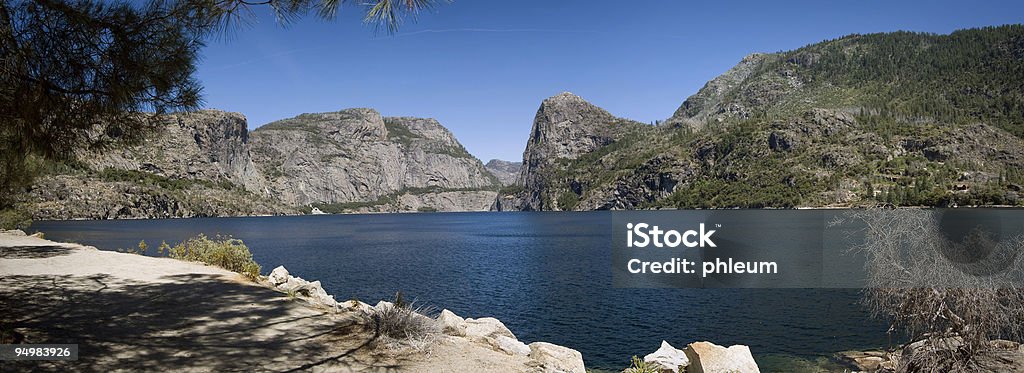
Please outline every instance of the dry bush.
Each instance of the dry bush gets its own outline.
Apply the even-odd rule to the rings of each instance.
[[[434,307],[426,306],[416,306],[414,301],[407,303],[399,291],[392,304],[384,304],[379,307],[373,307],[366,316],[375,335],[378,344],[392,349],[400,349],[404,347],[410,347],[416,350],[422,351],[428,348],[435,340],[440,332],[440,327],[434,317],[426,316],[437,312]]]
[[[979,227],[975,227],[962,237],[947,237],[948,229],[939,226],[942,211],[915,209],[869,209],[849,212],[853,218],[864,223],[864,242],[854,249],[864,252],[867,260],[868,288],[865,292],[864,302],[875,315],[891,320],[890,332],[902,329],[915,343],[905,351],[897,370],[909,372],[969,372],[978,370],[977,358],[991,348],[990,341],[998,338],[1020,340],[1024,320],[1024,290],[1021,286],[1023,255],[1018,255],[1024,247],[1024,236],[1019,235],[1001,239]]]

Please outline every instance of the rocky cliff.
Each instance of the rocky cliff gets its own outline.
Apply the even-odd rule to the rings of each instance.
[[[435,120],[404,117],[383,117],[372,109],[349,109],[331,113],[307,114],[265,125],[253,131],[251,135],[252,151],[260,172],[266,176],[269,195],[289,205],[314,205],[327,212],[356,211],[396,211],[435,210],[452,211],[486,210],[496,193],[499,183],[484,167],[480,161],[468,153],[449,131]]]
[[[523,161],[516,183],[521,189],[504,197],[496,204],[495,209],[506,210],[572,210],[575,206],[574,198],[567,193],[583,189],[582,185],[570,185],[570,191],[549,188],[550,183],[564,183],[564,175],[568,170],[569,162],[598,149],[607,147],[645,126],[637,122],[619,118],[571,93],[565,92],[544,100],[538,109],[523,157]]]
[[[45,176],[40,177],[24,201],[39,219],[91,219],[296,214],[315,205],[328,212],[389,211],[453,211],[486,210],[493,202],[499,182],[459,144],[452,134],[435,120],[403,117],[385,118],[371,109],[351,109],[333,113],[307,114],[269,124],[249,133],[243,115],[212,110],[166,116],[161,130],[148,136],[141,144],[119,147],[102,152],[82,152],[76,164],[50,164]]]
[[[524,156],[524,165],[515,187],[505,189],[491,208],[501,210],[573,210],[643,208],[849,206],[880,204],[941,206],[964,205],[1024,205],[1024,140],[1024,89],[1023,82],[1024,26],[1015,25],[934,35],[905,32],[849,36],[786,52],[750,55],[686,100],[662,126],[623,126],[609,114],[568,94],[546,100],[539,111]]]
[[[513,185],[518,177],[522,163],[495,159],[492,159],[485,164],[485,168],[493,175],[497,178],[502,185]]]
[[[168,115],[159,130],[149,135],[142,143],[98,152],[80,152],[77,163],[52,165],[46,175],[39,178],[26,197],[26,202],[33,205],[32,211],[36,219],[68,219],[79,218],[96,219],[255,215],[296,213],[295,209],[263,195],[264,182],[250,155],[246,122],[243,115],[212,110]]]

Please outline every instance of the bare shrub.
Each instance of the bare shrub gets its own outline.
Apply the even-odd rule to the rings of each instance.
[[[865,224],[863,243],[853,249],[864,252],[867,260],[868,287],[864,294],[864,302],[876,316],[890,320],[890,331],[903,330],[915,342],[905,349],[897,370],[907,372],[971,372],[979,369],[977,358],[991,348],[991,340],[1000,338],[1020,340],[1024,320],[1024,290],[1020,286],[1023,255],[1019,255],[1024,247],[1024,236],[1019,235],[1001,239],[979,227],[974,227],[962,237],[947,237],[939,222],[942,211],[915,209],[869,209],[849,212],[851,216]]]
[[[436,308],[429,306],[415,306],[415,301],[407,303],[401,293],[397,292],[394,301],[390,304],[385,303],[371,309],[367,316],[370,325],[377,339],[377,344],[393,349],[400,349],[404,347],[410,347],[419,351],[425,350],[433,343],[440,332],[440,328],[434,317],[426,316],[436,314]]]

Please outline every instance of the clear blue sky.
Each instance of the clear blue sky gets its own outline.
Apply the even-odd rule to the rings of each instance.
[[[210,40],[197,73],[205,88],[206,107],[244,113],[251,128],[306,112],[322,112],[354,107],[372,107],[386,116],[434,117],[451,130],[472,154],[485,161],[494,158],[520,161],[538,104],[545,98],[568,90],[619,116],[646,122],[666,118],[690,95],[750,53],[786,50],[848,34],[904,30],[944,33],[963,28],[1024,22],[1024,3],[1017,1],[958,2],[948,1],[903,2],[887,1],[834,2],[830,1],[779,2],[775,1],[632,1],[558,0],[476,1],[462,0],[440,7],[403,26],[398,35],[376,34],[372,27],[361,24],[362,8],[349,5],[333,23],[307,18],[284,28],[275,23],[268,9],[257,7],[254,22],[225,40]]]

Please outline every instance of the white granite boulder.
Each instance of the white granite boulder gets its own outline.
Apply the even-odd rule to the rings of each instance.
[[[560,373],[585,373],[586,371],[581,353],[573,349],[544,342],[534,342],[529,345],[530,350],[529,357],[542,365],[545,372]]]
[[[688,345],[684,352],[689,361],[686,371],[688,373],[717,373],[721,372],[740,373],[760,373],[759,369],[751,354],[749,347],[742,345],[734,345],[727,348],[708,342],[696,342]]]
[[[516,340],[515,336],[500,320],[490,317],[484,318],[474,319],[470,318],[465,320],[466,330],[466,337],[471,340],[487,342],[488,337],[492,339],[502,335]]]
[[[531,348],[524,343],[512,338],[503,335],[499,335],[492,340],[494,347],[510,355],[515,355],[528,356],[531,352]]]
[[[659,349],[652,353],[645,356],[643,361],[659,369],[663,372],[669,371],[675,373],[680,373],[684,372],[684,368],[689,365],[689,361],[684,351],[675,348],[666,341],[663,340]]]
[[[270,284],[276,287],[288,282],[289,277],[289,273],[287,269],[283,266],[279,266],[274,268],[268,277]]]
[[[450,311],[446,309],[443,309],[437,318],[437,322],[443,333],[448,335],[457,336],[466,336],[467,332],[467,327],[466,320]]]

